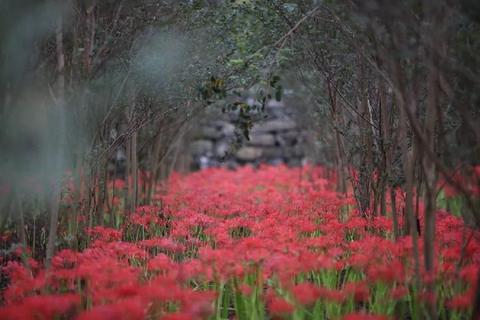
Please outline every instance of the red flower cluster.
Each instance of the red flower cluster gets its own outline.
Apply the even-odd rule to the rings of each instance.
[[[11,281],[3,294],[6,304],[0,311],[0,319],[49,319],[53,318],[100,319],[202,319],[223,311],[221,304],[225,302],[228,314],[230,309],[245,313],[254,301],[262,304],[254,311],[268,313],[267,318],[286,316],[296,310],[308,310],[327,318],[362,319],[385,319],[393,316],[394,308],[388,307],[410,295],[414,272],[411,237],[405,237],[393,242],[391,219],[384,217],[373,217],[366,219],[353,210],[346,214],[345,208],[355,205],[352,195],[340,196],[334,191],[335,181],[326,179],[322,168],[291,169],[280,166],[255,169],[247,167],[234,171],[210,169],[183,177],[174,173],[165,186],[167,192],[157,194],[158,206],[141,207],[126,216],[120,230],[96,226],[84,231],[92,240],[89,247],[79,252],[64,249],[53,258],[51,271],[36,268],[30,272],[18,263],[11,262],[3,269]],[[437,221],[436,266],[435,276],[423,274],[423,281],[433,281],[448,289],[450,296],[440,295],[438,303],[461,312],[468,312],[468,302],[474,291],[476,271],[480,263],[480,235],[464,228],[461,220],[449,214],[439,212]],[[467,232],[469,242],[465,245],[463,232]]]

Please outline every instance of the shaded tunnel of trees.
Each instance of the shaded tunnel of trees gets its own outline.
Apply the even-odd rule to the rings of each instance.
[[[79,248],[82,230],[70,230],[69,237],[58,237],[58,227],[72,217],[86,217],[86,226],[114,227],[120,222],[105,218],[119,200],[125,213],[156,202],[155,194],[173,172],[188,173],[192,167],[189,147],[193,130],[205,118],[234,111],[238,117],[235,130],[237,149],[248,140],[254,114],[261,114],[269,100],[283,100],[295,110],[296,121],[305,129],[312,144],[308,159],[312,165],[321,164],[335,180],[338,194],[353,194],[356,206],[365,220],[384,215],[393,222],[393,241],[409,235],[412,239],[416,286],[433,295],[436,287],[421,280],[421,273],[435,273],[436,218],[439,210],[453,212],[463,220],[465,230],[477,230],[480,225],[480,2],[472,0],[453,1],[445,0],[388,1],[378,0],[263,0],[225,1],[111,0],[27,1],[2,0],[0,9],[0,234],[11,234],[8,246],[3,249],[4,261],[18,247],[31,248],[28,254],[21,254],[22,262],[28,267],[28,256],[43,262],[48,269],[59,248]],[[477,283],[470,314],[474,320],[480,315],[480,287]],[[120,180],[125,181],[124,192],[111,194],[109,187]],[[433,302],[428,309],[429,318],[436,319],[439,312]],[[475,236],[464,231],[464,247]],[[398,209],[396,193],[401,193],[404,204]],[[456,195],[455,201],[448,201],[445,190]],[[419,218],[419,203],[424,204],[424,214]],[[246,104],[247,98],[254,99],[255,104]]]

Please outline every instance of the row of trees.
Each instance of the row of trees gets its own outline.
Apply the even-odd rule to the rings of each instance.
[[[467,224],[477,229],[480,224],[479,202],[472,197],[479,180],[470,185],[456,177],[475,176],[471,171],[479,160],[480,137],[478,133],[479,113],[478,51],[480,43],[479,34],[478,5],[472,2],[428,1],[405,1],[389,2],[372,0],[368,1],[333,1],[329,3],[296,2],[294,14],[287,14],[281,5],[272,11],[283,17],[290,29],[277,44],[278,51],[288,51],[293,68],[289,74],[303,94],[310,94],[311,112],[320,116],[315,120],[321,133],[330,143],[339,179],[339,190],[345,192],[349,184],[353,186],[358,207],[365,216],[389,213],[393,220],[395,237],[412,235],[417,286],[421,287],[420,272],[433,273],[435,257],[435,219],[440,180],[456,189],[466,202],[461,212]],[[404,212],[396,212],[395,195],[397,188],[405,192]],[[423,200],[425,208],[423,221],[419,221],[419,200]],[[420,260],[418,239],[423,236],[423,261]],[[387,208],[387,194],[391,195],[392,208]],[[434,295],[433,286],[425,284],[427,292]],[[437,311],[432,303],[430,313],[434,319]],[[404,218],[403,227],[399,225],[399,218]],[[419,224],[425,226],[420,236]]]
[[[141,203],[149,201],[157,183],[172,171],[183,148],[182,141],[191,121],[206,105],[199,97],[198,87],[216,67],[216,60],[207,54],[211,51],[208,39],[210,35],[199,28],[192,27],[187,21],[205,6],[196,7],[188,1],[171,3],[167,1],[73,1],[4,1],[0,4],[1,70],[0,90],[1,100],[1,154],[0,173],[2,186],[0,226],[2,232],[15,223],[19,242],[37,249],[35,256],[45,256],[48,265],[57,245],[66,240],[57,238],[57,224],[64,214],[89,216],[89,226],[104,222],[104,214],[108,213],[114,200],[107,190],[108,183],[116,176],[112,172],[112,161],[120,147],[125,149],[125,169],[128,176],[124,208],[129,211]],[[72,184],[71,193],[66,195],[63,189],[66,171]],[[69,206],[59,205],[65,196],[74,199]],[[148,169],[150,175],[139,176]],[[146,199],[140,199],[140,194],[147,194]],[[41,236],[47,231],[48,237]]]
[[[70,230],[59,239],[57,232],[58,222],[88,216],[88,225],[119,223],[112,218],[113,203],[120,194],[123,198],[125,212],[132,212],[138,205],[151,203],[155,188],[175,169],[188,169],[189,162],[185,141],[190,129],[203,113],[217,110],[217,104],[235,103],[245,90],[265,77],[258,67],[245,67],[239,60],[251,47],[247,40],[261,23],[252,13],[250,5],[213,1],[100,1],[14,0],[0,3],[1,70],[0,79],[0,211],[0,233],[14,228],[19,245],[33,248],[32,257],[44,258],[48,266],[56,248],[74,244],[79,240],[78,230]],[[126,190],[112,195],[109,189],[117,177],[126,177]],[[239,132],[251,126],[247,110]],[[256,66],[261,64],[262,55],[258,54],[254,58]],[[227,92],[234,93],[235,98],[227,97]],[[273,35],[273,30],[263,29]],[[251,29],[243,29],[247,23]]]

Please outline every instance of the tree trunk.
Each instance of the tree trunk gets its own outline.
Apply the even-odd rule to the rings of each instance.
[[[380,177],[380,213],[382,216],[386,216],[387,209],[386,200],[386,196],[388,184],[390,164],[390,157],[389,155],[391,147],[390,139],[390,126],[387,107],[387,99],[385,86],[383,80],[379,78],[378,83],[379,97],[380,105],[379,109],[380,113],[380,140],[379,144],[382,158],[381,172],[379,172]]]
[[[347,187],[345,169],[346,165],[344,152],[342,138],[340,133],[341,121],[341,110],[338,105],[337,100],[336,90],[333,90],[331,81],[327,79],[327,87],[330,101],[332,122],[333,122],[335,134],[335,150],[337,173],[337,191],[343,194],[347,193]]]
[[[390,190],[391,204],[391,212],[393,223],[393,227],[394,239],[397,240],[399,236],[399,232],[398,219],[396,205],[396,192],[395,188],[392,187]]]
[[[162,133],[158,132],[157,136],[155,138],[155,142],[153,148],[151,152],[150,165],[151,170],[148,183],[147,198],[147,203],[151,203],[152,198],[156,184],[156,179],[159,166],[160,158],[160,154],[162,142]]]
[[[423,156],[423,170],[425,179],[426,197],[425,219],[424,246],[425,272],[434,278],[434,260],[435,254],[434,250],[435,232],[436,190],[437,176],[434,162],[427,156]],[[428,76],[427,108],[425,119],[425,134],[428,144],[421,147],[430,149],[431,154],[435,154],[435,131],[437,119],[437,100],[436,80],[438,76],[436,67],[432,62]],[[436,303],[430,303],[430,314],[432,318],[436,318]],[[426,288],[431,296],[435,296],[435,287],[433,283],[429,283]]]
[[[131,142],[131,151],[130,149],[132,159],[131,164],[132,187],[131,201],[132,211],[133,209],[134,211],[138,204],[138,172],[139,174],[138,166],[137,143],[138,135],[136,131],[132,133]]]
[[[473,310],[471,320],[476,320],[480,319],[480,268],[478,268],[477,274],[477,278],[476,291],[474,297],[473,306]]]
[[[92,65],[93,51],[95,47],[96,20],[95,17],[96,0],[92,0],[85,9],[86,19],[86,32],[84,38],[84,54],[83,58],[84,62],[83,61],[84,71],[85,77],[87,77],[91,74],[92,70]]]
[[[25,231],[25,227],[24,214],[22,206],[22,200],[17,192],[14,197],[12,201],[12,208],[16,202],[18,212],[15,216],[16,218],[15,220],[16,224],[17,232],[22,248],[22,253],[21,257],[23,265],[29,270],[31,271],[27,255],[27,237]]]
[[[418,243],[418,234],[416,228],[416,223],[413,210],[413,200],[414,168],[414,151],[409,152],[408,148],[407,133],[407,121],[406,110],[407,106],[402,102],[405,101],[404,97],[398,99],[397,103],[400,107],[400,137],[402,153],[402,159],[405,177],[405,191],[406,195],[405,204],[404,233],[406,234],[410,234],[412,238],[412,242],[415,274],[415,283],[418,290],[420,287],[420,263]]]
[[[360,209],[363,215],[367,215],[374,212],[371,211],[371,192],[372,186],[371,182],[372,176],[373,155],[372,144],[373,144],[371,127],[370,126],[365,119],[371,119],[371,115],[368,104],[368,96],[365,71],[365,67],[362,63],[360,67],[359,86],[359,90],[360,110],[358,122],[360,125],[360,138],[363,149],[360,156],[359,179],[359,197]]]
[[[64,130],[60,130],[59,131],[60,135],[54,149],[59,148],[56,150],[55,161],[55,165],[54,169],[58,171],[58,176],[53,178],[51,194],[48,198],[48,206],[50,214],[49,233],[46,251],[46,259],[45,264],[48,269],[55,251],[57,236],[57,228],[59,212],[59,207],[61,187],[62,167],[62,160],[64,144]],[[54,116],[60,121],[56,124],[62,129],[63,120],[63,116],[65,105],[65,62],[63,42],[63,18],[61,12],[57,18],[56,35],[57,74],[57,93]]]

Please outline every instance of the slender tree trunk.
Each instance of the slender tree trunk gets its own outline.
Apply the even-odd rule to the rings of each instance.
[[[391,212],[393,223],[393,225],[394,239],[397,240],[399,236],[399,231],[398,218],[396,206],[396,192],[395,188],[392,187],[390,190],[391,206]]]
[[[96,0],[92,0],[87,6],[85,10],[86,18],[86,32],[84,38],[84,64],[83,62],[85,76],[87,77],[91,74],[92,70],[92,64],[93,52],[95,45],[96,21],[95,16]]]
[[[337,100],[336,90],[333,90],[331,81],[327,79],[327,87],[330,101],[331,109],[332,122],[335,127],[335,153],[336,157],[337,177],[338,181],[337,186],[337,191],[343,194],[347,193],[347,187],[345,170],[346,164],[344,157],[344,152],[341,134],[340,133],[341,121],[340,119],[341,115],[340,113],[341,111],[338,105]]]
[[[147,197],[147,203],[150,203],[152,199],[153,194],[155,191],[156,184],[160,162],[160,156],[162,141],[163,141],[162,136],[162,132],[158,132],[153,149],[151,158],[150,165],[151,170],[149,180]]]
[[[133,91],[131,94],[131,107],[129,111],[127,116],[129,125],[129,130],[133,130],[133,131],[127,143],[127,186],[126,203],[126,207],[128,211],[134,211],[137,206],[138,194],[138,168],[137,145],[138,134],[137,129],[135,126],[136,120],[135,107],[136,109],[135,103],[136,95]]]
[[[54,185],[52,189],[52,193],[49,198],[49,203],[48,207],[50,214],[49,233],[46,250],[46,260],[45,264],[48,269],[51,264],[51,260],[55,252],[57,237],[57,231],[59,212],[59,208],[60,196],[59,198],[60,191],[60,187],[59,182],[53,182]]]
[[[138,166],[137,143],[138,135],[136,131],[132,134],[131,141],[131,155],[132,159],[131,164],[132,186],[131,202],[132,210],[135,210],[138,204],[138,175],[139,173]]]
[[[111,209],[109,201],[108,188],[109,175],[108,170],[109,159],[107,158],[106,158],[102,160],[104,162],[101,189],[101,201],[100,210],[102,218],[102,222],[103,221],[105,216],[110,213],[110,222],[109,220],[110,225],[113,225],[114,219],[113,215],[113,211]]]
[[[385,86],[383,80],[379,78],[378,83],[379,90],[380,112],[380,124],[381,124],[379,148],[382,154],[382,166],[381,168],[383,172],[378,173],[381,175],[380,196],[380,213],[382,216],[386,216],[387,209],[386,198],[387,189],[390,172],[389,173],[390,165],[389,160],[390,162],[389,152],[391,148],[390,143],[390,126],[387,107],[387,99]]]
[[[22,200],[17,191],[12,201],[12,208],[17,204],[17,214],[15,215],[15,219],[17,232],[22,248],[22,253],[21,257],[23,265],[29,270],[31,271],[27,255],[27,238],[25,230],[25,225],[24,214],[22,204]]]
[[[415,274],[415,282],[418,290],[420,287],[420,263],[418,243],[418,234],[416,228],[416,223],[413,210],[413,202],[414,166],[414,154],[413,149],[410,153],[408,149],[407,132],[407,118],[405,110],[407,106],[403,104],[404,97],[399,99],[397,103],[400,107],[400,139],[403,159],[402,159],[405,177],[405,194],[406,192],[405,205],[404,234],[410,234],[412,238],[412,242]]]
[[[48,206],[50,214],[49,233],[46,251],[46,259],[45,263],[47,268],[49,268],[55,251],[57,236],[57,228],[59,212],[60,192],[61,192],[62,162],[64,143],[64,138],[63,136],[65,133],[63,129],[63,116],[65,105],[65,62],[63,42],[63,18],[61,12],[57,18],[56,35],[57,74],[57,95],[54,116],[59,120],[57,124],[59,128],[59,134],[57,144],[54,148],[56,152],[54,169],[59,171],[58,176],[53,178],[52,185],[51,194],[48,200],[49,205]]]
[[[73,198],[73,213],[72,218],[74,222],[75,229],[73,232],[77,240],[78,238],[78,227],[79,223],[78,221],[78,217],[86,213],[85,208],[85,200],[87,197],[85,190],[85,172],[83,166],[83,162],[79,157],[76,162],[75,181],[75,186]],[[74,249],[78,249],[78,241],[75,241],[74,245],[75,245]]]
[[[430,160],[428,156],[423,156],[423,170],[425,179],[426,199],[425,218],[424,247],[425,271],[434,278],[434,263],[435,251],[434,253],[435,231],[436,191],[437,176],[434,162]],[[437,119],[437,92],[436,87],[437,71],[436,67],[432,62],[428,76],[427,110],[425,120],[425,134],[428,144],[422,148],[428,148],[433,155],[435,152],[435,131]],[[436,319],[436,303],[430,303],[430,314],[432,318]],[[435,287],[433,283],[428,283],[427,288],[429,293],[433,298],[435,294]]]
[[[372,182],[371,184],[372,175],[373,155],[372,144],[373,144],[370,125],[363,119],[371,119],[371,116],[368,104],[368,96],[365,71],[365,67],[362,63],[360,67],[359,86],[359,92],[360,110],[363,120],[360,115],[358,121],[360,124],[360,139],[364,149],[361,153],[360,157],[359,180],[359,197],[360,209],[363,215],[366,215],[373,212],[371,210],[371,194]]]
[[[471,320],[476,320],[480,319],[480,268],[478,268],[477,275],[476,293],[475,293],[473,301],[473,310]]]
[[[125,172],[126,186],[126,190],[124,198],[125,205],[125,209],[127,212],[131,210],[131,203],[132,183],[131,170],[132,166],[131,145],[131,139],[128,139],[126,145],[126,155]]]

